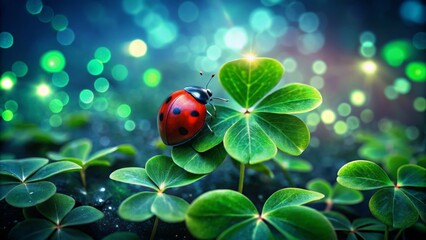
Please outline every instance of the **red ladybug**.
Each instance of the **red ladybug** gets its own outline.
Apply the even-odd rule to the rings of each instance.
[[[207,110],[205,105],[210,104],[216,112],[215,106],[210,102],[214,99],[219,99],[225,101],[229,101],[221,98],[212,97],[212,92],[207,87],[214,75],[213,73],[205,88],[196,86],[185,87],[183,90],[179,90],[173,93],[165,100],[160,109],[158,115],[158,120],[157,125],[163,142],[167,145],[176,146],[184,143],[190,140],[199,133],[206,123],[211,132],[210,126],[205,122],[207,113],[212,116]],[[199,75],[203,75],[201,71]]]

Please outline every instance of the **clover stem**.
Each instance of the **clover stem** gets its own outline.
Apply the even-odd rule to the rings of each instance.
[[[326,202],[326,207],[324,211],[331,211],[333,205],[333,201],[331,199],[327,199]]]
[[[401,228],[398,232],[394,238],[394,240],[397,240],[403,232],[404,230],[404,228]]]
[[[388,240],[389,228],[387,224],[385,227],[384,238],[384,240]]]
[[[159,220],[158,217],[155,217],[155,219],[153,227],[150,238],[150,240],[153,240],[156,234],[158,224]]]
[[[289,182],[289,184],[291,187],[295,187],[295,185],[291,177],[286,168],[282,168],[285,179]]]
[[[85,169],[83,166],[80,171],[81,179],[83,186],[85,191],[87,192],[87,188],[86,177]]]
[[[240,172],[239,181],[238,190],[241,194],[243,190],[244,178],[245,169],[245,165],[244,163],[240,163]]]

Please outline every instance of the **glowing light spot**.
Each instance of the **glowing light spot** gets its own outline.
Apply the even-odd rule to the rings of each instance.
[[[12,70],[16,75],[18,77],[24,77],[27,73],[28,71],[28,67],[26,63],[22,61],[16,61],[12,66]]]
[[[353,106],[359,106],[357,107],[364,105],[366,101],[366,96],[364,92],[360,90],[354,90],[350,95],[350,100]]]
[[[51,73],[58,72],[62,71],[66,65],[66,61],[64,56],[60,51],[54,50],[52,50],[45,53],[41,56],[40,63],[41,67],[46,71]]]
[[[324,123],[325,124],[332,124],[334,121],[335,123],[336,117],[335,113],[331,110],[329,109],[324,110],[321,114],[321,119]]]
[[[228,48],[240,50],[241,49],[248,43],[247,34],[244,28],[240,27],[231,27],[226,33],[224,37],[224,40],[225,44]]]
[[[26,7],[27,10],[30,14],[34,15],[38,14],[42,11],[43,7],[43,4],[41,0],[27,0]]]
[[[369,75],[374,74],[377,70],[377,65],[374,61],[368,60],[370,61],[366,61],[361,64],[361,70],[365,73]]]
[[[148,32],[148,41],[150,46],[154,48],[163,48],[175,41],[177,37],[178,33],[178,29],[175,23],[174,22],[166,21],[161,20],[159,23],[154,23],[154,27],[149,26],[148,29],[150,29]]]
[[[118,81],[122,81],[126,79],[128,75],[128,70],[126,66],[121,64],[116,64],[111,70],[111,74],[114,79]]]
[[[43,83],[41,84],[39,84],[36,88],[36,93],[38,96],[45,97],[51,94],[51,90],[49,86],[47,84]]]
[[[307,33],[312,33],[316,31],[318,29],[319,25],[319,18],[315,13],[311,12],[304,12],[299,18],[299,28],[303,31]]]
[[[52,83],[57,87],[64,87],[68,85],[69,81],[69,75],[64,71],[60,71],[62,72],[53,73],[52,78]]]
[[[426,33],[424,32],[419,32],[415,34],[412,40],[412,43],[415,48],[419,50],[423,50],[426,49]]]
[[[373,33],[369,31],[366,31],[361,34],[359,39],[361,44],[368,42],[373,44],[373,46],[376,40],[376,38],[374,34],[375,33]]]
[[[272,17],[270,11],[266,9],[262,8],[258,8],[251,13],[249,21],[250,22],[250,26],[256,31],[261,32],[266,30],[270,28],[272,24]]]
[[[13,72],[8,71],[8,72],[3,73],[1,77],[0,84],[1,88],[4,90],[11,90],[16,83],[17,81],[15,73]]]
[[[416,82],[422,82],[426,81],[426,64],[422,62],[411,62],[406,66],[405,71],[406,75],[412,80]]]
[[[73,30],[69,28],[67,28],[61,31],[57,32],[56,38],[58,42],[59,43],[64,46],[68,46],[72,44],[73,43],[75,39],[75,35]]]
[[[255,60],[256,58],[256,56],[254,54],[250,53],[245,56],[245,57],[249,62],[250,60],[250,62]]]
[[[178,10],[178,15],[181,20],[186,23],[189,23],[194,21],[198,18],[199,14],[199,10],[197,6],[193,2],[189,1],[187,1],[180,4]]]
[[[390,66],[397,67],[399,66],[412,55],[412,50],[411,43],[407,41],[403,40],[398,40],[387,43],[382,49],[382,55],[384,59]]]
[[[129,44],[128,49],[129,54],[134,57],[141,57],[145,55],[147,51],[147,47],[146,43],[143,40],[137,39],[135,40],[134,40]]]
[[[288,58],[283,61],[283,66],[286,72],[292,72],[296,71],[297,67],[297,61],[296,63],[295,59],[291,58]]]
[[[93,59],[89,61],[87,65],[87,71],[92,75],[99,75],[103,72],[104,68],[103,63],[97,59]]]
[[[54,15],[54,12],[52,8],[47,6],[43,6],[42,10],[38,15],[37,13],[37,17],[41,22],[45,23],[49,23],[52,19]]]
[[[386,86],[384,90],[384,93],[386,97],[390,100],[394,100],[398,97],[398,93],[395,89],[394,86]]]
[[[347,125],[349,129],[354,130],[358,128],[359,128],[360,123],[359,119],[355,116],[349,116],[346,121]]]
[[[349,115],[351,112],[351,106],[347,103],[342,103],[338,106],[337,110],[339,114],[339,115],[344,117],[349,116]]]
[[[412,141],[416,140],[419,137],[420,133],[418,128],[413,126],[408,127],[405,131],[405,135],[408,136],[406,137]]]
[[[343,121],[340,120],[338,121],[334,124],[333,128],[336,134],[341,135],[343,135],[348,132],[348,128],[347,124]]]
[[[108,48],[104,47],[100,47],[96,49],[95,52],[94,56],[95,58],[103,63],[108,63],[111,58],[111,52]]]
[[[423,97],[417,97],[413,102],[413,106],[416,111],[420,112],[424,112],[426,109],[426,99]]]
[[[83,103],[88,104],[92,103],[92,102],[94,98],[94,94],[91,90],[87,89],[85,89],[81,91],[79,95],[80,101]]]
[[[146,70],[143,75],[143,80],[145,84],[149,87],[157,87],[158,85],[161,81],[161,72],[154,68],[150,68]]]
[[[315,74],[322,75],[327,71],[327,66],[325,62],[321,60],[318,60],[314,62],[312,66],[312,69]]]
[[[62,102],[64,106],[68,104],[69,102],[69,96],[66,92],[62,91],[60,92],[59,92],[54,95],[56,95],[56,99],[57,98]]]
[[[12,35],[8,32],[1,32],[0,35],[0,48],[4,48],[5,49],[9,48],[13,45],[14,39]]]
[[[126,131],[130,131],[129,132],[134,130],[136,126],[135,122],[132,120],[126,120],[124,124],[124,127]]]
[[[68,18],[65,16],[61,14],[59,14],[54,16],[51,22],[52,28],[58,31],[62,31],[66,29],[68,25]]]
[[[220,58],[222,53],[222,52],[221,48],[215,45],[211,45],[213,46],[208,47],[207,52],[207,56],[209,59],[214,61]]]
[[[320,122],[321,120],[319,114],[315,112],[314,112],[307,114],[306,122],[308,126],[317,126]]]
[[[13,120],[14,116],[14,113],[10,110],[6,110],[2,112],[2,117],[4,121],[8,122],[12,120]]]
[[[49,124],[53,127],[58,127],[62,125],[63,121],[61,116],[57,114],[52,115],[49,119]]]
[[[143,10],[144,7],[143,2],[142,0],[123,0],[122,3],[123,10],[128,14],[133,15],[135,15],[139,13]]]
[[[59,113],[61,112],[63,108],[63,104],[61,100],[57,99],[52,99],[49,104],[49,109],[54,113]]]
[[[101,78],[103,77],[96,79],[94,83],[94,86],[95,90],[101,93],[102,93],[106,92],[109,88],[109,81],[105,78]]]
[[[360,116],[361,120],[366,123],[367,123],[371,122],[374,118],[374,112],[370,109],[365,109],[361,112]]]
[[[131,113],[131,107],[127,104],[121,104],[117,109],[117,115],[122,118],[127,118]]]
[[[106,98],[102,97],[97,97],[99,98],[95,98],[93,105],[93,106],[95,110],[100,112],[105,111],[108,109],[108,100]]]
[[[17,111],[19,106],[17,102],[13,100],[8,100],[4,105],[6,110],[11,110],[9,111],[15,112]]]
[[[400,78],[396,79],[393,85],[396,92],[400,93],[401,94],[406,94],[410,91],[411,87],[411,83],[410,82],[403,78]]]
[[[369,58],[373,57],[376,53],[376,48],[373,42],[364,42],[360,47],[359,51],[361,56],[366,57],[364,58]]]
[[[404,1],[401,5],[400,10],[400,14],[403,19],[407,21],[419,24],[421,24],[425,22],[424,12],[425,14],[425,8],[421,2],[419,1]]]

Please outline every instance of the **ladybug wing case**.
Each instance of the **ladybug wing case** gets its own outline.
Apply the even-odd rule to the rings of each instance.
[[[158,116],[158,126],[160,133],[160,135],[164,143],[172,146],[181,144],[186,142],[195,136],[204,126],[206,115],[206,107],[204,104],[200,103],[190,94],[184,90],[180,90],[171,94],[165,101],[161,107]]]

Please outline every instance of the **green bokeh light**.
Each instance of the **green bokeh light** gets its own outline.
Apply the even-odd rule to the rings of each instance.
[[[93,59],[89,61],[87,65],[87,70],[90,74],[95,76],[101,74],[103,72],[104,68],[103,63],[97,59]]]
[[[314,112],[307,114],[306,122],[308,126],[314,126],[318,125],[321,120],[319,114],[315,112]]]
[[[53,113],[60,113],[63,109],[63,104],[61,100],[57,99],[52,99],[49,104],[49,108],[52,112]]]
[[[109,88],[109,81],[105,78],[101,77],[101,78],[96,79],[94,83],[94,87],[96,91],[102,93],[106,92]]]
[[[69,102],[69,97],[68,93],[67,93],[63,91],[56,93],[56,98],[57,98],[62,102],[64,106],[68,104]]]
[[[376,53],[376,48],[373,42],[364,42],[360,47],[359,51],[361,56],[366,57],[364,58],[369,58],[373,57]]]
[[[369,31],[366,31],[361,34],[359,39],[361,44],[365,43],[366,42],[370,42],[374,44],[375,40],[376,42],[376,38],[374,34],[375,33],[373,33]]]
[[[104,97],[99,97],[95,98],[95,99],[93,103],[93,106],[95,110],[100,112],[105,111],[108,109],[108,100]]]
[[[361,120],[366,123],[367,123],[371,122],[374,118],[374,112],[370,109],[365,109],[361,112],[360,116]]]
[[[321,60],[318,60],[314,62],[312,66],[312,69],[315,74],[322,75],[327,71],[327,66],[325,62]]]
[[[238,50],[243,48],[247,43],[248,41],[248,37],[245,29],[241,27],[231,27],[226,33],[224,37],[224,41],[226,46],[229,48]]]
[[[331,124],[336,121],[336,116],[334,112],[335,111],[329,110],[331,109],[328,109],[324,110],[321,114],[321,119],[324,123],[325,124]]]
[[[43,4],[41,0],[27,0],[26,7],[27,10],[30,14],[34,15],[38,14],[42,11],[43,7]]]
[[[28,67],[26,63],[22,61],[16,61],[12,66],[12,70],[16,75],[18,77],[24,77],[27,73],[28,71]]]
[[[66,16],[59,14],[57,15],[55,15],[51,21],[51,24],[54,29],[58,31],[62,31],[66,29],[68,25],[68,18]]]
[[[122,118],[127,118],[131,113],[131,107],[127,104],[121,104],[117,109],[117,115]]]
[[[124,11],[128,14],[135,15],[139,13],[139,12],[143,10],[144,6],[144,4],[142,0],[123,0],[122,3],[122,7]]]
[[[256,31],[261,32],[270,28],[272,24],[272,17],[270,11],[269,11],[266,9],[262,8],[258,8],[251,13],[249,21],[250,22],[250,26]]]
[[[413,106],[416,111],[420,112],[424,112],[426,109],[426,99],[423,97],[417,97],[413,102]]]
[[[422,82],[426,81],[426,64],[422,62],[410,62],[406,67],[405,71],[407,76],[412,80],[416,82]]]
[[[64,87],[68,85],[69,81],[69,76],[67,72],[63,71],[55,73],[52,74],[52,83],[57,87]]]
[[[9,111],[16,112],[18,110],[19,106],[17,102],[13,100],[8,100],[4,105],[6,110],[11,110]]]
[[[135,122],[132,120],[126,120],[124,124],[124,127],[126,131],[130,131],[129,132],[134,130],[136,126]]]
[[[322,89],[324,86],[324,78],[320,76],[316,76],[318,75],[314,76],[310,79],[310,84],[314,87],[318,89]]]
[[[13,72],[7,71],[2,74],[0,82],[0,87],[4,90],[8,90],[12,89],[14,85],[15,85],[17,81],[16,74]]]
[[[347,125],[349,129],[354,130],[358,128],[359,128],[360,124],[359,118],[355,116],[349,116],[346,121]]]
[[[339,105],[337,110],[339,114],[339,115],[344,117],[349,116],[349,115],[351,112],[351,106],[347,103],[342,103],[340,104]]]
[[[352,105],[357,106],[361,106],[365,104],[366,100],[366,96],[364,92],[360,90],[354,90],[350,95],[350,100],[352,104]]]
[[[63,121],[62,122],[62,117],[60,116],[61,115],[56,114],[52,115],[49,119],[49,124],[53,127],[57,127],[61,126]]]
[[[10,110],[4,110],[2,113],[2,117],[4,121],[8,122],[12,120],[13,120],[14,116],[14,113]]]
[[[122,81],[126,79],[128,75],[128,70],[126,66],[122,64],[118,64],[112,67],[111,72],[113,78],[118,81]]]
[[[96,49],[94,55],[95,59],[97,59],[103,63],[106,63],[110,61],[111,57],[111,52],[108,48],[104,47],[100,47]]]
[[[420,133],[418,128],[413,126],[409,126],[411,127],[407,127],[405,131],[405,134],[409,140],[413,141],[417,139],[419,137]]]
[[[396,79],[393,85],[396,92],[400,93],[401,94],[406,94],[410,91],[411,87],[411,83],[410,82],[403,78],[400,78]]]
[[[410,57],[412,53],[412,49],[411,44],[409,41],[401,40],[398,40],[387,43],[382,49],[382,55],[384,59],[390,66],[397,67],[401,65],[404,61]]]
[[[384,90],[384,93],[387,99],[392,100],[396,100],[394,99],[398,98],[398,93],[393,86],[386,86]]]
[[[45,53],[41,56],[40,63],[41,66],[45,71],[53,73],[55,72],[59,72],[63,70],[66,64],[66,61],[64,56],[60,51],[56,50],[52,50]]]
[[[346,123],[344,121],[340,120],[338,121],[334,124],[333,128],[336,134],[341,135],[343,135],[348,132],[348,127]]]
[[[87,89],[85,89],[81,91],[79,97],[81,102],[87,104],[93,103],[92,102],[94,98],[94,94],[91,90]]]
[[[149,87],[157,87],[159,84],[161,80],[161,72],[154,68],[150,68],[146,70],[143,75],[143,80],[145,84]]]
[[[1,32],[0,35],[0,48],[4,48],[5,49],[9,48],[13,45],[14,41],[14,39],[12,34],[8,32]]]

